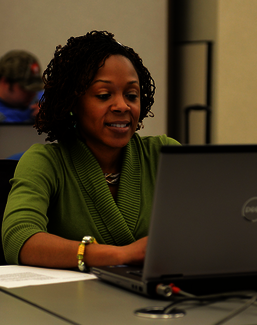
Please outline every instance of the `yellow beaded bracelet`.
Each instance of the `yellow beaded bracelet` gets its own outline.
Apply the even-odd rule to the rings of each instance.
[[[89,269],[83,261],[85,249],[85,246],[88,244],[97,244],[97,242],[95,238],[91,236],[84,236],[81,243],[79,245],[77,255],[78,263],[78,267],[80,271],[85,272],[89,272]]]

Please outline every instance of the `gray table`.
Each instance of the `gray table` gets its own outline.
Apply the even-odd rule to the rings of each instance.
[[[149,319],[138,317],[133,313],[137,309],[152,306],[166,306],[169,302],[150,299],[113,286],[98,280],[88,280],[84,281],[56,284],[9,289],[4,289],[18,297],[24,299],[28,302],[34,303],[48,311],[55,313],[69,320],[75,324],[85,324],[126,325],[170,324],[189,325],[200,325],[198,324],[210,325],[227,315],[232,309],[241,306],[239,301],[222,302],[213,304],[208,306],[198,306],[191,304],[184,305],[183,308],[187,313],[184,317],[177,319]],[[250,308],[230,321],[225,324],[230,325],[257,324],[257,307],[251,306]],[[29,324],[25,321],[19,324]],[[21,303],[16,300],[15,305]]]
[[[0,291],[0,323],[3,325],[7,324],[9,325],[24,324],[28,325],[32,324],[43,325],[49,324],[48,325],[54,324],[52,325],[66,325],[70,323],[64,320],[63,320],[58,317],[47,312],[30,304],[25,302],[10,295]]]

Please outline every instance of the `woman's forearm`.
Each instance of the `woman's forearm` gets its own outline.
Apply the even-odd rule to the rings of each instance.
[[[78,266],[77,254],[79,242],[65,239],[54,235],[42,232],[34,235],[27,240],[20,251],[20,263],[26,265],[59,268],[74,268]],[[122,247],[107,245],[92,244],[86,245],[84,257],[84,262],[89,266],[117,265],[120,264],[141,264],[144,259],[146,243],[146,238],[143,238],[132,244]]]
[[[76,267],[77,263],[76,252],[78,246],[78,242],[69,240],[47,233],[42,232],[34,235],[27,240],[20,251],[19,259],[21,264],[28,265],[48,267],[65,268],[71,268]]]

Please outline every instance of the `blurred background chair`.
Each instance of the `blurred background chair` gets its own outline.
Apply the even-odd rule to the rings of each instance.
[[[13,176],[18,160],[16,160],[0,159],[0,231],[2,227],[2,224],[3,216],[8,195],[11,188],[9,181]],[[6,263],[3,251],[2,241],[2,237],[1,236],[0,255],[0,265],[5,265],[8,263]]]

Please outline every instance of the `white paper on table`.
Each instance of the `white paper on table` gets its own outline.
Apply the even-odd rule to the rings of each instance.
[[[6,266],[0,266],[0,287],[11,288],[39,285],[40,285],[69,282],[85,280],[96,279],[94,275],[87,273],[80,272],[68,270],[56,269],[52,269],[36,267],[13,265],[10,266],[8,265]]]

